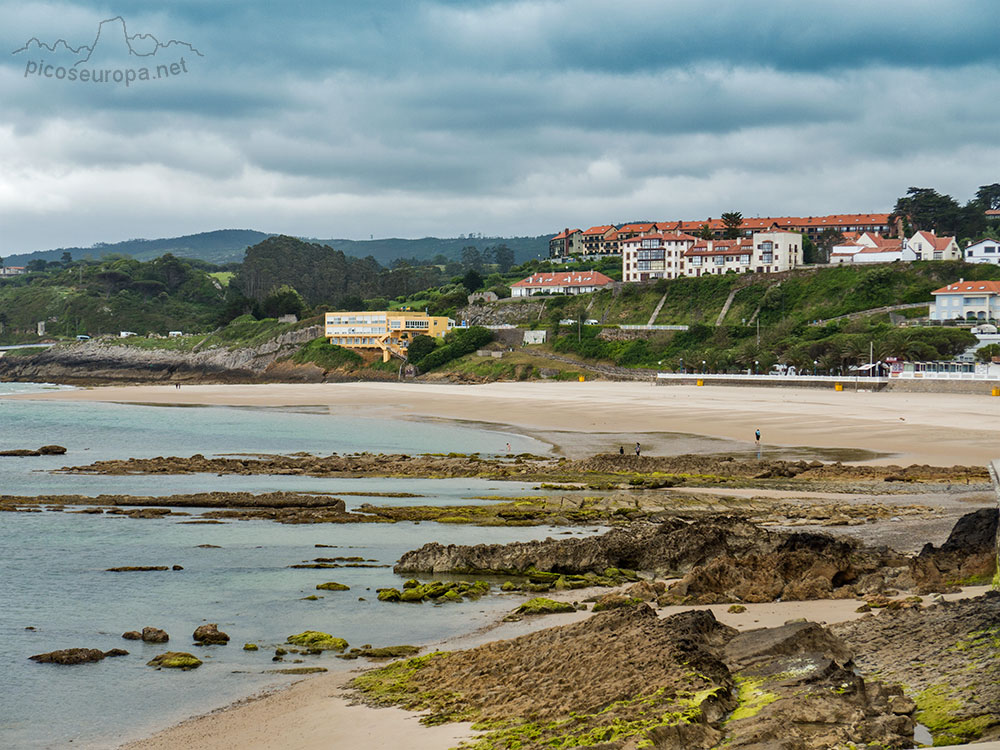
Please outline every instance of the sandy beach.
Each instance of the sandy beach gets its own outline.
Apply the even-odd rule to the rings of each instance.
[[[344,414],[465,420],[497,424],[547,440],[572,458],[641,442],[646,453],[748,450],[756,428],[761,430],[764,449],[808,447],[832,450],[858,449],[884,455],[869,460],[876,463],[982,465],[1000,454],[1000,399],[973,395],[818,390],[812,389],[667,386],[628,382],[495,383],[480,385],[383,383],[226,385],[105,387],[29,394],[17,398],[152,404],[325,407]]]

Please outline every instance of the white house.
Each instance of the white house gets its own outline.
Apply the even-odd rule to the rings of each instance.
[[[899,261],[912,261],[918,259],[916,254],[904,240],[885,238],[876,233],[865,232],[850,242],[832,247],[829,262],[833,264],[851,263],[855,264],[870,263],[883,263]]]
[[[934,305],[930,313],[930,320],[951,320],[984,321],[1000,319],[1000,281],[966,281],[960,280],[932,292],[934,299]]]
[[[16,267],[12,266],[10,267],[0,266],[0,277],[11,277],[24,274],[26,271],[25,267]]]
[[[661,279],[673,279],[683,275],[684,253],[698,242],[697,238],[680,232],[671,233],[667,232],[643,235],[624,240],[621,244],[623,276],[624,282],[637,282]]]
[[[962,260],[962,254],[955,237],[937,237],[933,232],[925,231],[919,231],[906,241],[906,245],[916,256],[916,260]]]
[[[578,271],[574,272],[547,272],[534,274],[511,285],[511,297],[524,297],[542,293],[559,294],[578,294],[592,292],[610,286],[614,283],[612,279],[597,271]]]
[[[991,239],[986,239],[967,246],[964,252],[964,260],[969,263],[989,263],[1000,265],[1000,241]]]

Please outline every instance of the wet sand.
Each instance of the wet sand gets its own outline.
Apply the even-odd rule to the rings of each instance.
[[[287,406],[326,407],[339,413],[360,416],[467,420],[499,425],[552,442],[573,458],[642,443],[647,453],[753,451],[753,430],[760,428],[765,458],[807,447],[826,449],[834,459],[844,449],[870,451],[875,456],[842,454],[844,460],[867,460],[874,463],[982,465],[1000,454],[1000,399],[985,396],[943,393],[861,392],[790,388],[663,386],[631,382],[553,383],[495,383],[480,385],[397,383],[283,384],[106,387],[19,395],[15,398],[184,405]]]

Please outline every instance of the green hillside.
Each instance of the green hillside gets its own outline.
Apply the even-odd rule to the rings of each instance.
[[[868,361],[870,352],[878,359],[893,356],[919,360],[951,359],[976,341],[967,330],[942,326],[892,327],[888,314],[832,322],[821,326],[810,325],[814,321],[892,305],[930,301],[933,290],[958,279],[1000,279],[1000,267],[947,262],[924,262],[863,267],[847,266],[796,271],[787,274],[742,276],[732,275],[662,281],[649,286],[625,285],[617,296],[608,290],[589,295],[548,299],[542,323],[553,331],[549,346],[554,351],[623,366],[694,370],[704,367],[712,371],[769,370],[774,363],[793,364],[801,370],[841,373],[852,365]],[[559,319],[595,318],[605,325],[646,324],[661,299],[665,302],[654,322],[660,325],[689,325],[685,332],[657,332],[635,341],[606,341],[598,338],[599,326],[559,326]],[[714,325],[727,300],[735,290],[731,305],[719,326]]]
[[[100,264],[79,264],[62,270],[16,277],[0,282],[0,343],[11,343],[37,340],[36,326],[39,321],[45,321],[46,337],[69,337],[82,334],[94,336],[128,330],[143,335],[149,333],[166,334],[169,330],[208,331],[218,324],[225,298],[221,285],[201,269],[184,260],[167,255],[146,263],[129,258],[119,258]]]

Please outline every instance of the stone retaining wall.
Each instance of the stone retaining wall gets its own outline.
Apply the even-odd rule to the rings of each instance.
[[[973,381],[934,379],[923,380],[919,379],[891,379],[887,390],[894,391],[920,393],[948,393],[975,394],[990,397],[992,389],[1000,386],[1000,381]]]

